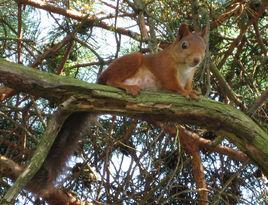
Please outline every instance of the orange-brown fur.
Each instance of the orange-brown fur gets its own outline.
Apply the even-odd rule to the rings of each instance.
[[[188,97],[196,98],[197,92],[192,89],[192,84],[193,78],[196,68],[203,59],[205,54],[206,45],[204,39],[208,32],[206,27],[202,33],[190,32],[187,24],[182,24],[179,29],[176,40],[167,48],[155,54],[144,55],[140,53],[135,53],[126,55],[115,60],[101,75],[98,80],[99,83],[109,85],[123,89],[128,93],[134,95],[134,96],[138,94],[140,90],[146,89],[153,90],[168,90],[176,92]],[[187,48],[183,48],[183,44],[188,46]]]
[[[130,54],[117,59],[102,73],[99,79],[100,83],[117,87],[125,90],[132,95],[137,95],[139,91],[144,89],[157,90],[168,90],[177,92],[185,96],[196,97],[197,93],[192,88],[192,81],[196,66],[200,63],[204,56],[205,52],[205,44],[203,39],[207,32],[206,28],[202,33],[191,33],[187,24],[181,24],[176,40],[166,49],[156,54],[150,55],[144,55],[137,53]],[[56,205],[60,204],[65,205],[78,205],[80,201],[75,201],[74,198],[56,189],[54,185],[56,179],[64,166],[67,159],[75,150],[78,145],[78,141],[86,127],[87,120],[91,113],[80,112],[71,114],[63,125],[43,165],[27,186],[29,190],[41,196],[47,201],[49,205]],[[182,49],[182,42],[187,42],[188,48]],[[196,58],[199,62],[194,62]]]

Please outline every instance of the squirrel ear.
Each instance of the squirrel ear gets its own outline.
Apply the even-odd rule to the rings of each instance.
[[[207,23],[205,27],[203,29],[201,33],[201,37],[204,39],[207,39],[208,38],[209,30],[209,23]]]
[[[180,40],[184,37],[188,35],[190,33],[188,24],[184,23],[182,23],[179,28],[177,36],[177,39]]]

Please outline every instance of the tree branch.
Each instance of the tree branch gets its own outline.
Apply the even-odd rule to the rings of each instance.
[[[192,156],[192,172],[194,179],[196,183],[196,186],[198,190],[199,200],[199,205],[206,205],[208,202],[208,191],[206,182],[205,177],[204,167],[203,166],[200,154],[200,149],[198,145],[193,139],[194,138],[188,138],[188,134],[186,129],[185,129],[181,126],[179,126],[179,139],[186,152]]]
[[[81,13],[74,10],[59,8],[40,0],[21,0],[21,3],[27,5],[33,6],[33,7],[45,10],[49,12],[51,12],[62,15],[66,17],[80,21],[84,20],[85,15]],[[87,18],[86,23],[87,21],[88,25],[93,25],[107,30],[114,31],[115,31],[120,34],[128,36],[136,40],[140,41],[140,36],[138,33],[119,27],[115,28],[112,26],[102,21],[95,16],[92,16]]]
[[[261,96],[257,98],[254,104],[249,108],[248,113],[248,114],[253,115],[259,107],[261,107],[264,102],[268,99],[268,87],[262,94]]]
[[[30,94],[48,99],[53,101],[59,103],[73,96],[77,100],[70,107],[70,112],[82,111],[100,113],[113,113],[152,119],[166,121],[176,121],[182,123],[189,123],[205,127],[211,130],[215,130],[230,140],[235,144],[255,162],[264,173],[268,176],[268,136],[266,132],[248,116],[239,110],[231,106],[202,97],[199,101],[190,101],[180,95],[172,93],[143,92],[137,97],[130,96],[118,89],[107,86],[95,84],[91,84],[77,80],[46,73],[16,64],[0,60],[0,82],[4,83],[5,85]]]
[[[70,113],[65,111],[57,111],[53,116],[50,121],[47,129],[35,153],[32,158],[30,163],[28,165],[18,177],[17,171],[14,175],[13,179],[17,178],[15,182],[10,188],[2,199],[1,204],[8,204],[12,202],[17,196],[20,192],[27,184],[37,172],[40,168],[45,160],[48,153],[63,123]],[[42,194],[42,190],[38,190],[41,192]]]
[[[9,177],[11,180],[15,181],[23,172],[23,170],[24,168],[12,160],[4,156],[0,155],[0,164],[1,166],[0,173],[3,176]],[[59,189],[61,188],[51,187],[50,188],[50,195],[43,196],[45,200],[47,200],[48,203],[49,201],[54,202],[55,198],[65,198],[69,203],[67,204],[72,205],[80,205],[80,200],[79,200],[71,195],[72,194],[67,192],[64,190]],[[35,192],[38,190],[31,190],[31,188],[29,187],[27,187],[28,190],[40,196],[40,193]],[[14,203],[3,202],[5,201],[0,201],[2,205],[7,205],[12,204]],[[94,205],[93,203],[89,203],[87,204]]]

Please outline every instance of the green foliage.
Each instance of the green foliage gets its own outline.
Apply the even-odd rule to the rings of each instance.
[[[255,20],[264,1],[239,1],[211,0],[207,1],[155,0],[120,1],[117,9],[117,1],[102,1],[84,0],[58,1],[45,1],[52,6],[68,11],[69,16],[56,14],[54,10],[35,8],[29,5],[22,5],[22,63],[29,66],[36,63],[35,68],[50,73],[59,74],[59,68],[63,64],[61,75],[79,79],[89,82],[95,82],[99,73],[104,70],[115,57],[138,51],[148,54],[148,43],[154,42],[160,47],[173,40],[181,23],[186,21],[192,28],[196,26],[202,28],[209,20],[211,27],[209,42],[209,55],[208,64],[201,66],[195,77],[195,86],[210,98],[233,106],[246,113],[259,96],[268,88],[267,72],[268,68],[267,48],[268,42],[268,19],[267,10]],[[147,121],[123,116],[102,115],[98,117],[94,125],[88,125],[88,131],[82,139],[83,144],[69,163],[75,166],[69,170],[70,175],[58,184],[77,193],[78,197],[87,201],[93,200],[107,204],[173,204],[196,204],[198,199],[195,180],[192,175],[193,169],[190,156],[174,136],[165,131],[164,127],[176,127],[176,123],[166,123],[156,126],[153,118]],[[23,93],[17,93],[0,103],[0,153],[22,166],[29,161],[46,128],[47,120],[58,106],[41,98]],[[264,181],[256,175],[258,169],[255,165],[235,160],[230,153],[223,154],[200,147],[202,163],[205,169],[204,173],[209,191],[208,198],[210,204],[266,204],[267,200]],[[14,62],[18,62],[18,10],[17,1],[0,0],[0,57]],[[208,68],[209,62],[213,62],[232,91],[244,106],[243,111],[240,105],[233,101],[223,88],[224,86]],[[250,116],[263,127],[268,128],[268,109],[267,100]],[[212,143],[217,136],[215,130],[208,130],[189,122],[187,129]],[[144,17],[145,30],[149,38],[141,42],[139,17],[142,13]],[[30,193],[26,191],[21,194],[25,204],[46,203],[33,201]],[[0,196],[4,195],[10,183],[9,179],[4,178],[0,183]],[[224,139],[220,145],[235,151],[239,149]],[[59,48],[57,46],[72,32],[73,38]],[[89,21],[84,20],[79,21],[73,15],[88,15]],[[68,54],[68,47],[72,42],[72,48]],[[210,138],[205,133],[209,133],[214,137]],[[155,31],[156,37],[152,36]],[[238,38],[242,32],[242,37]]]

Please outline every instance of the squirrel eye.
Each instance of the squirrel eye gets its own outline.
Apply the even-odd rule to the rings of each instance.
[[[181,48],[183,49],[187,49],[189,47],[189,43],[187,41],[183,41],[181,44]]]

